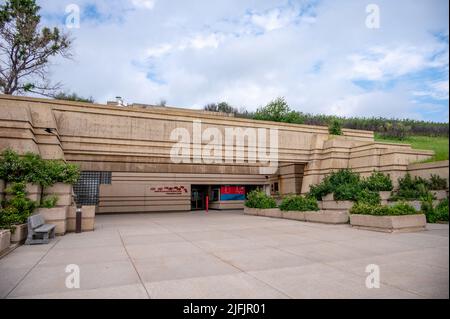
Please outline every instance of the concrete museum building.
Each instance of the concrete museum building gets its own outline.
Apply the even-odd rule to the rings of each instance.
[[[405,144],[392,144],[375,142],[373,132],[367,131],[344,129],[342,136],[330,136],[327,127],[269,122],[238,118],[225,114],[196,110],[135,104],[125,106],[113,103],[105,105],[45,99],[0,95],[0,150],[11,148],[19,153],[34,152],[46,159],[60,159],[79,165],[83,174],[74,188],[79,204],[97,205],[96,214],[107,213],[177,211],[204,209],[207,195],[210,209],[242,209],[246,193],[255,188],[260,187],[275,195],[307,193],[311,184],[318,183],[327,173],[340,168],[350,168],[364,175],[368,175],[374,170],[390,173],[394,181],[408,171],[414,172],[414,162],[426,159],[433,155],[432,151],[416,150]]]

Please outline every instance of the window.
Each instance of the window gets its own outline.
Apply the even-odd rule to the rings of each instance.
[[[98,205],[99,189],[99,184],[111,184],[111,172],[93,171],[82,171],[79,179],[73,187],[75,195],[75,202],[80,205]]]

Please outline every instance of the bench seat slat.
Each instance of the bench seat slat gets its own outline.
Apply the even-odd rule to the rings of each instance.
[[[45,224],[41,226],[35,229],[34,228],[34,232],[41,233],[46,233],[50,231],[51,230],[57,226],[49,224]]]

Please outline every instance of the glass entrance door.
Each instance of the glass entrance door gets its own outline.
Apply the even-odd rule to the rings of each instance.
[[[192,189],[191,194],[191,208],[192,210],[196,210],[203,209],[203,199],[202,201],[203,194],[197,189]]]

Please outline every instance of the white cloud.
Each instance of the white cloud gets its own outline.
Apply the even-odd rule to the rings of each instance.
[[[140,8],[149,9],[149,10],[153,9],[155,4],[155,0],[131,0],[132,3],[135,7]]]
[[[102,1],[80,0],[80,6],[94,2],[99,12],[105,16],[116,15],[121,18],[89,24],[82,21],[81,28],[72,31],[75,39],[75,61],[59,61],[52,67],[54,80],[63,82],[67,89],[103,102],[118,95],[123,96],[128,102],[157,103],[162,97],[171,105],[183,107],[200,107],[207,103],[225,100],[238,107],[243,106],[253,110],[278,96],[285,96],[292,107],[304,112],[349,115],[405,116],[441,120],[448,113],[443,104],[448,103],[448,77],[442,75],[448,68],[448,44],[435,36],[437,31],[448,38],[448,3],[443,0],[415,1],[378,1],[381,11],[381,28],[376,30],[365,28],[365,4],[360,1],[297,1],[254,0],[204,1],[199,2],[181,1],[149,1]],[[64,7],[59,0],[38,0],[40,6],[51,14],[64,13]],[[391,81],[391,87],[380,85],[364,89],[354,84],[355,79],[384,83]],[[440,103],[435,106],[420,99],[420,95],[435,99]]]
[[[449,83],[448,78],[447,80],[428,83],[425,84],[426,88],[426,90],[419,91],[415,91],[414,90],[413,95],[417,96],[421,96],[430,97],[437,100],[448,100],[449,98]]]
[[[420,70],[427,66],[427,57],[420,51],[422,50],[412,47],[403,47],[398,47],[393,48],[379,47],[374,47],[370,49],[364,54],[354,54],[349,57],[352,63],[352,77],[357,78],[363,78],[369,80],[381,80],[390,77],[397,77]]]

